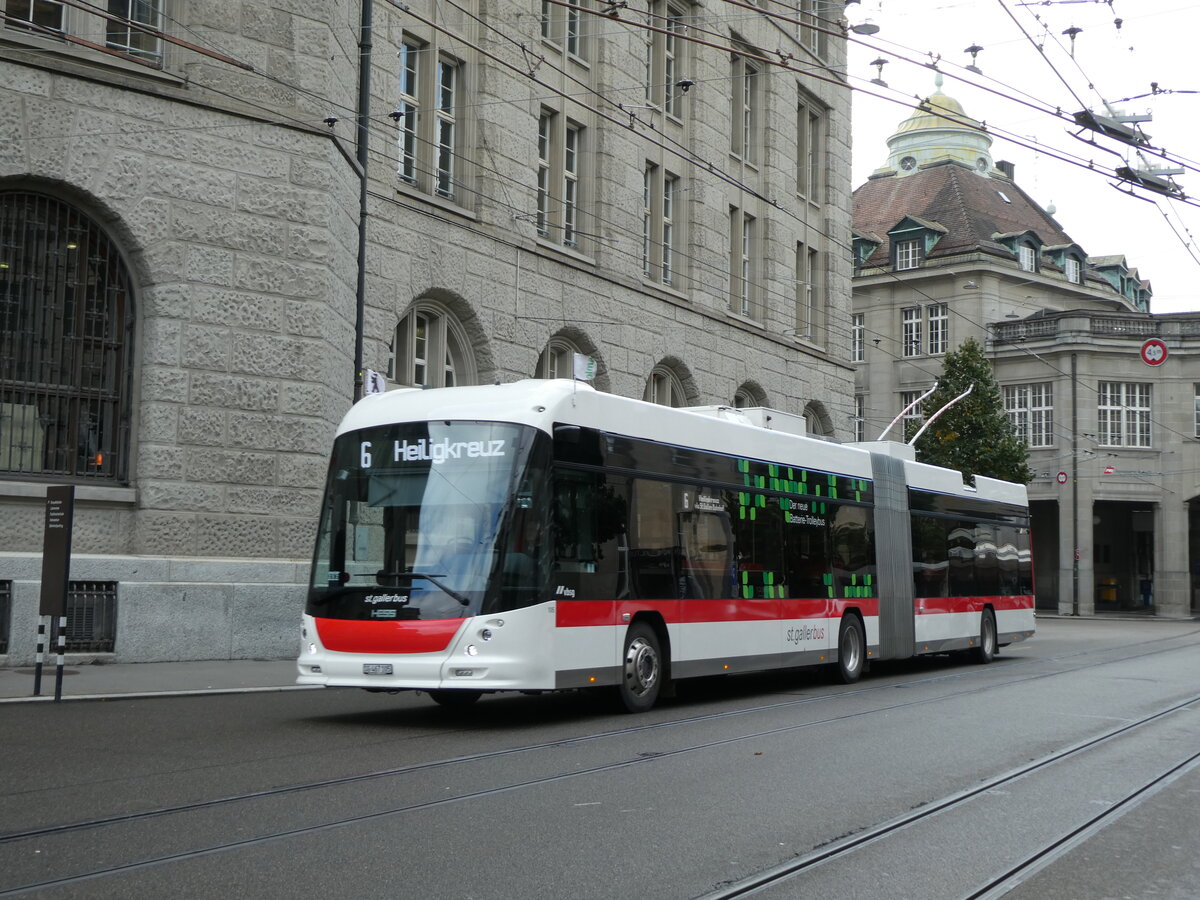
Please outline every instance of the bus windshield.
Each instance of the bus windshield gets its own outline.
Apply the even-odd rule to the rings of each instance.
[[[494,423],[439,421],[388,425],[341,435],[335,442],[320,522],[308,601],[308,612],[316,617],[360,619],[444,619],[496,612],[539,603],[552,548],[543,537],[549,508],[547,472],[550,438],[529,427]]]

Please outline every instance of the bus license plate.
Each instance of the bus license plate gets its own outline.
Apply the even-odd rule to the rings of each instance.
[[[393,668],[392,664],[373,663],[363,664],[363,675],[393,675]]]

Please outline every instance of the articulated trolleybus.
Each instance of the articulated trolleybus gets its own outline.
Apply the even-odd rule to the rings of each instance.
[[[894,444],[843,445],[800,436],[797,417],[764,409],[674,409],[611,395],[569,380],[539,380],[500,385],[393,391],[366,397],[347,413],[334,443],[302,631],[298,683],[389,691],[420,689],[445,706],[471,703],[487,692],[564,690],[608,686],[631,712],[648,710],[677,679],[826,664],[847,684],[858,679],[869,661],[960,651],[987,663],[1000,647],[1035,632],[1026,488],[980,476],[968,487],[959,473],[914,462],[911,448]]]

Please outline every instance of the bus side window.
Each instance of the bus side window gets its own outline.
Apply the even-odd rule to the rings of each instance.
[[[630,566],[635,597],[673,599],[679,597],[678,573],[676,569],[676,562],[680,554],[675,521],[675,484],[638,477],[633,483],[634,489],[630,520]]]
[[[728,514],[723,511],[696,510],[679,513],[683,596],[688,598],[717,599],[732,596],[733,540]]]
[[[970,522],[956,521],[951,524],[947,538],[950,567],[950,596],[972,596],[977,593],[975,581],[975,524]]]
[[[735,595],[744,599],[778,599],[790,595],[785,579],[783,544],[783,512],[779,498],[747,491],[727,492],[726,506],[730,511],[736,554],[736,578]]]
[[[575,588],[577,599],[609,599],[625,595],[629,589],[625,583],[624,538],[628,523],[627,485],[624,478],[567,469],[558,469],[555,474],[552,506],[553,576],[556,584]]]
[[[835,508],[831,528],[833,571],[837,597],[845,598],[877,597],[876,572],[876,560],[874,539],[873,518],[871,511],[862,507],[840,506]]]
[[[948,596],[949,591],[948,576],[950,565],[948,551],[948,540],[945,520],[914,514],[912,518],[913,573],[914,577],[914,598],[939,598]]]

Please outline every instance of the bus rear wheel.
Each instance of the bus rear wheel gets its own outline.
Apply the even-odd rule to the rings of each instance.
[[[998,640],[995,616],[991,608],[984,608],[981,619],[979,642],[974,651],[974,660],[981,664],[990,663],[995,657],[998,651]]]
[[[435,703],[448,708],[462,708],[472,705],[481,698],[483,692],[474,690],[449,689],[445,690],[429,690],[429,696]]]
[[[853,684],[861,678],[865,664],[865,637],[860,619],[854,614],[843,615],[839,631],[838,646],[838,657],[836,668],[838,679],[845,684]]]
[[[619,698],[626,711],[633,713],[646,712],[654,706],[661,690],[663,678],[663,662],[659,640],[653,628],[643,622],[635,622],[629,629],[626,635],[622,660],[621,682],[618,688]]]

